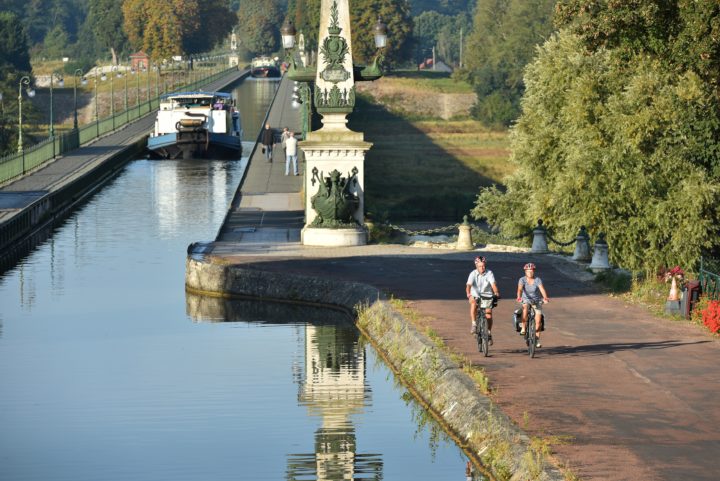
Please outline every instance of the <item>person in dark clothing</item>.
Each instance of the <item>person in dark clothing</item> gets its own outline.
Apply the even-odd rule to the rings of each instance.
[[[268,162],[272,162],[272,151],[274,143],[274,130],[271,128],[269,123],[266,123],[265,128],[262,132],[261,141],[266,158]]]

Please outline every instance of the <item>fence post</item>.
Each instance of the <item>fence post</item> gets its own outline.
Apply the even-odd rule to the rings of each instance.
[[[576,244],[574,254],[572,258],[573,260],[585,262],[589,261],[591,259],[589,241],[589,236],[586,230],[586,226],[581,226],[580,231],[577,235],[576,240]]]
[[[530,252],[533,253],[548,253],[549,251],[547,241],[547,234],[546,229],[543,225],[542,219],[538,219],[538,224],[533,230],[533,239],[532,246]]]
[[[594,249],[592,261],[589,267],[594,273],[598,273],[607,270],[611,269],[608,258],[608,245],[605,239],[605,233],[600,233],[594,245]]]
[[[468,221],[467,214],[463,218],[463,223],[459,225],[458,229],[459,229],[458,239],[456,247],[457,250],[473,250],[474,246],[472,242],[471,233],[472,228]]]

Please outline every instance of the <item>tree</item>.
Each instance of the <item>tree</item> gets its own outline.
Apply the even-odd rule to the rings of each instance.
[[[198,3],[199,9],[198,13],[200,28],[186,36],[183,40],[183,48],[186,53],[197,53],[206,52],[210,50],[219,43],[231,32],[237,21],[237,16],[229,7],[227,1],[223,0],[203,0]]]
[[[534,56],[536,46],[543,43],[552,31],[552,14],[555,0],[490,0],[478,4],[473,23],[473,30],[468,39],[466,64],[478,97],[477,103],[473,111],[475,117],[491,126],[508,126],[520,114],[520,99],[524,91],[523,72],[525,66]]]
[[[0,15],[0,91],[3,97],[3,103],[0,121],[0,157],[13,151],[16,144],[16,138],[17,132],[7,120],[8,114],[17,104],[11,100],[17,98],[18,79],[22,76],[30,73],[31,68],[27,36],[17,16],[9,11],[2,11]]]
[[[238,11],[239,24],[238,35],[240,41],[244,48],[253,55],[271,54],[279,47],[280,26],[282,17],[277,0],[243,0]]]
[[[13,72],[16,74],[24,74],[29,73],[31,69],[27,35],[21,25],[16,15],[9,12],[0,12],[0,69],[3,69],[2,79],[8,80]]]
[[[354,59],[358,62],[368,62],[378,53],[375,46],[373,29],[379,17],[387,25],[388,35],[388,43],[384,53],[386,60],[390,63],[395,63],[412,58],[412,22],[408,3],[404,0],[354,0],[351,4],[352,46]]]
[[[112,57],[113,64],[117,64],[117,58],[119,53],[128,53],[129,45],[128,39],[123,26],[124,21],[122,8],[123,0],[88,0],[89,9],[86,24],[92,33],[93,43],[96,51],[109,51]]]
[[[588,226],[592,234],[607,233],[611,262],[630,269],[652,271],[663,265],[693,266],[703,249],[717,249],[720,224],[720,178],[711,167],[718,164],[719,99],[715,88],[694,71],[669,69],[659,59],[643,54],[624,60],[627,53],[601,47],[589,54],[582,38],[565,29],[540,48],[537,59],[528,66],[525,77],[526,91],[522,101],[523,113],[512,132],[512,159],[519,167],[509,179],[504,193],[495,188],[481,190],[473,213],[502,228],[507,235],[524,231],[540,217],[555,229],[558,237],[569,238],[582,225]]]

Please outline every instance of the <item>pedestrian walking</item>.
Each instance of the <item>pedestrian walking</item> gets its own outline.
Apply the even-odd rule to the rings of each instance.
[[[266,123],[263,132],[262,130],[261,142],[263,146],[263,151],[265,155],[268,162],[272,162],[272,153],[274,142],[274,130],[271,128],[269,123]]]
[[[285,175],[290,175],[290,166],[292,162],[293,171],[295,176],[299,175],[298,171],[297,162],[297,148],[298,140],[294,137],[294,133],[291,131],[289,131],[289,135],[285,142],[286,150],[286,158]]]
[[[288,127],[287,126],[283,128],[283,131],[281,135],[281,141],[284,151],[284,155],[287,156],[286,144],[285,143],[287,139],[291,136],[291,134]]]

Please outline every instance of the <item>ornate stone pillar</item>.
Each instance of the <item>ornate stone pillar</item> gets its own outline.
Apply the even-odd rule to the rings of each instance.
[[[322,119],[323,126],[320,130],[308,133],[307,140],[300,143],[306,159],[305,202],[306,225],[302,233],[302,240],[305,245],[340,246],[363,245],[368,241],[364,225],[364,154],[373,144],[364,141],[363,133],[347,129],[347,116],[354,108],[355,100],[349,7],[348,0],[322,0],[317,68],[315,81],[314,104]]]

